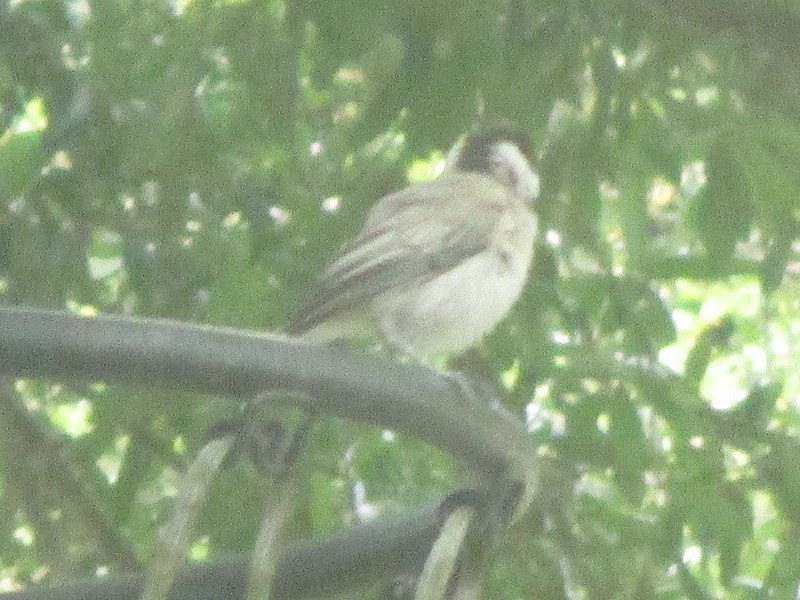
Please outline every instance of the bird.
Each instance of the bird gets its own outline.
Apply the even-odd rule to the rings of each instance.
[[[501,122],[473,128],[451,147],[440,175],[430,181],[414,184],[379,199],[368,213],[360,231],[317,278],[288,327],[287,333],[313,343],[328,343],[348,339],[382,337],[392,347],[426,362],[439,356],[460,354],[486,336],[509,312],[524,288],[532,261],[538,221],[533,209],[540,190],[539,176],[532,164],[530,141],[524,131],[512,123]]]

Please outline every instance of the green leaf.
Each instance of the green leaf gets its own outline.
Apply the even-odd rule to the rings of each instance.
[[[686,360],[684,371],[686,379],[694,385],[697,390],[700,385],[712,356],[713,351],[725,347],[734,331],[735,324],[731,318],[723,318],[705,328],[700,334],[694,344]]]
[[[707,183],[700,197],[697,211],[698,221],[698,232],[712,263],[716,265],[721,265],[727,262],[733,254],[736,242],[748,235],[754,214],[750,187],[742,167],[723,141],[718,141],[712,148],[708,156],[706,165]]]
[[[244,328],[263,328],[265,323],[265,314],[270,303],[270,287],[267,275],[262,268],[240,263],[228,263],[218,274],[209,290],[210,299],[206,308],[206,316],[211,323]]]
[[[37,131],[16,132],[8,131],[0,137],[0,194],[9,197],[17,196],[30,186],[34,177],[38,174],[43,165],[44,157],[42,146],[41,134]]]

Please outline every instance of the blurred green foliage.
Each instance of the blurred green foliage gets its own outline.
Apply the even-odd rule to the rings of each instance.
[[[151,315],[266,330],[281,329],[308,282],[381,194],[403,185],[411,164],[442,151],[481,114],[518,120],[537,142],[544,193],[537,206],[543,226],[533,280],[507,323],[457,364],[482,369],[507,386],[507,405],[530,423],[531,437],[559,467],[548,503],[515,528],[495,556],[486,598],[790,598],[799,586],[800,454],[797,232],[800,147],[800,7],[797,2],[653,0],[587,2],[364,0],[0,0],[0,301],[7,304]],[[231,408],[224,402],[186,397],[165,399],[97,384],[80,387],[20,382],[6,384],[0,404],[0,586],[148,560],[188,454],[203,442],[206,429]],[[460,480],[451,460],[415,441],[332,420],[323,424],[309,451],[293,530],[299,535],[335,529],[365,511],[393,511],[447,491]],[[241,464],[222,476],[203,517],[197,546],[217,554],[250,548],[265,491],[253,469]],[[547,529],[532,523],[546,515]]]

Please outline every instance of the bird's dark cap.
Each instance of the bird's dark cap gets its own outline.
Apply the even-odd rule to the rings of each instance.
[[[490,156],[491,147],[497,143],[510,142],[517,146],[524,156],[530,161],[532,154],[530,139],[524,130],[512,122],[506,121],[500,121],[487,124],[479,125],[466,135],[455,163],[456,170],[484,172],[488,169],[488,160]]]

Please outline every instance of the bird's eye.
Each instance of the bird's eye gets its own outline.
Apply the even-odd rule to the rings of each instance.
[[[492,160],[492,169],[495,175],[495,177],[509,187],[516,188],[519,181],[518,173],[506,162],[501,160]]]
[[[510,187],[516,188],[519,181],[518,173],[513,169],[506,167],[505,173],[507,182]]]

